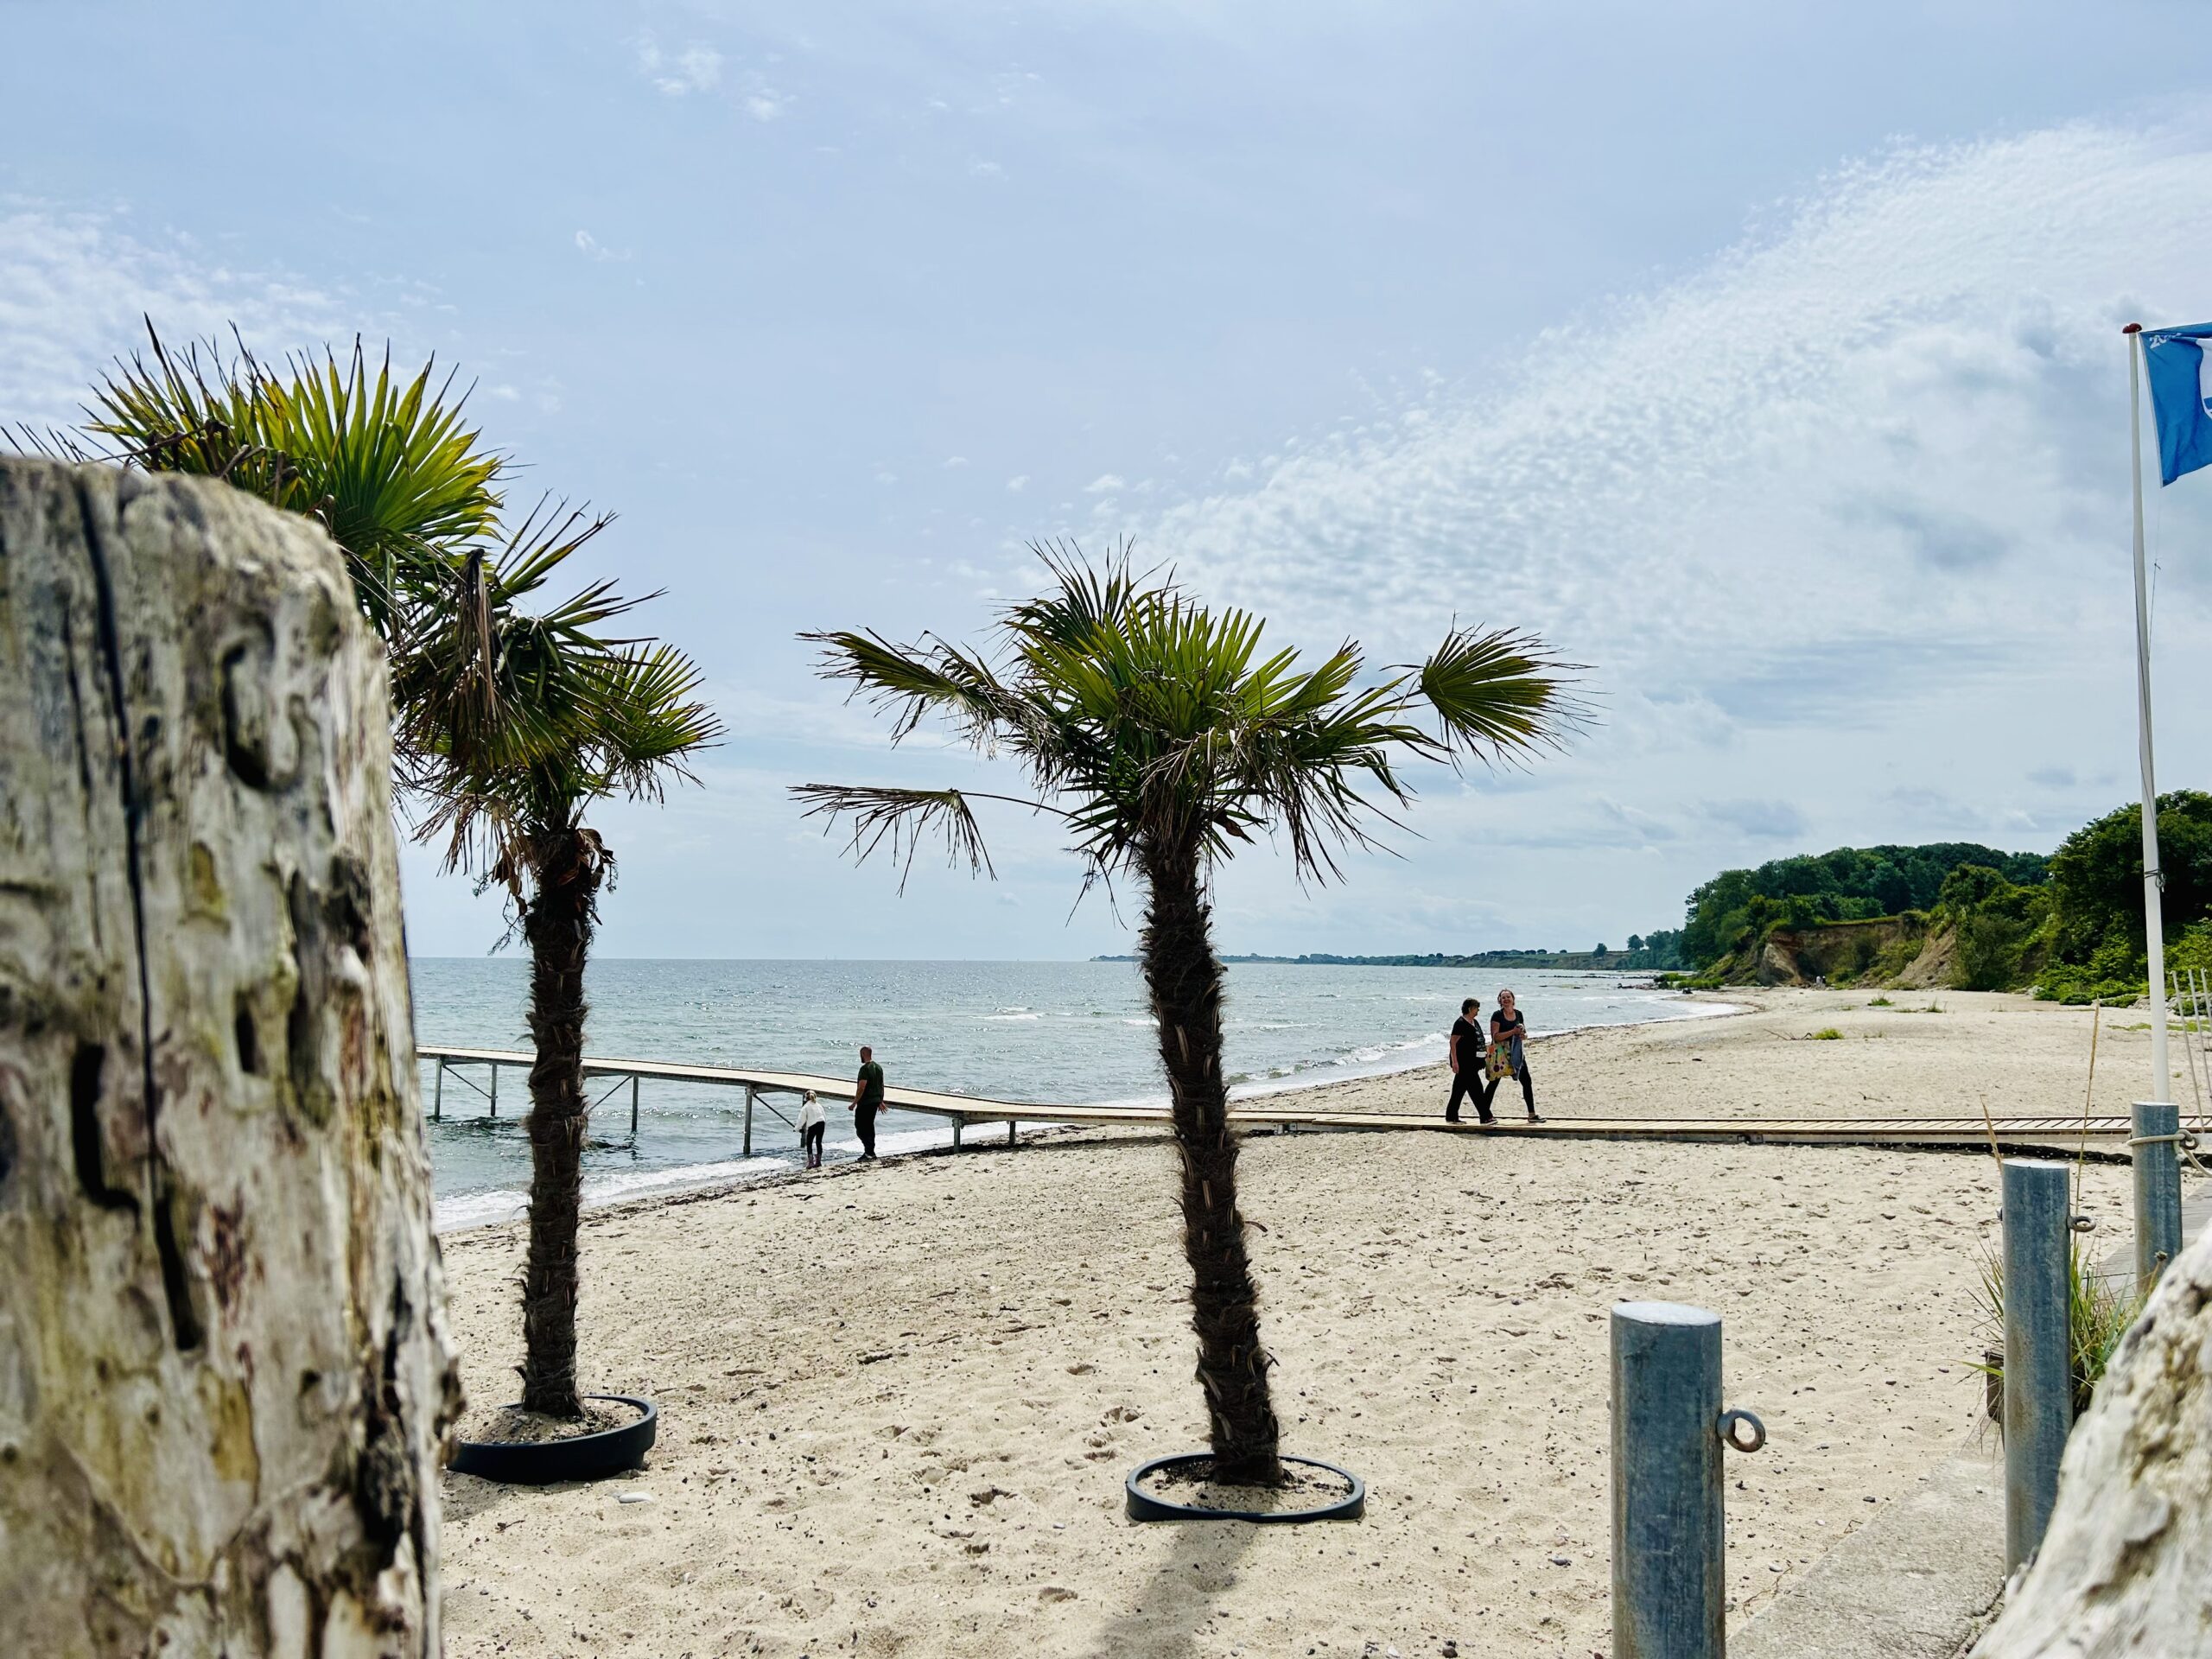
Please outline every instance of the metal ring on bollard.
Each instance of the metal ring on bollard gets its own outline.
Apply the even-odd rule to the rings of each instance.
[[[2068,1224],[2070,1230],[2075,1233],[2085,1234],[2094,1230],[2097,1225],[2096,1217],[2086,1215],[2078,1214],[2070,1217]]]
[[[1746,1410],[1729,1409],[1722,1413],[1716,1424],[1716,1431],[1726,1446],[1742,1452],[1756,1452],[1766,1444],[1766,1432],[1758,1416]],[[1736,1431],[1739,1426],[1748,1426],[1751,1438],[1747,1441],[1738,1438]]]

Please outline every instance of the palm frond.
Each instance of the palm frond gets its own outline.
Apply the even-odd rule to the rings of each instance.
[[[1422,664],[1405,665],[1442,725],[1446,746],[1457,755],[1473,755],[1492,763],[1520,757],[1539,748],[1557,747],[1592,718],[1587,705],[1570,690],[1573,674],[1582,666],[1553,659],[1533,636],[1505,629],[1482,632],[1454,626],[1436,652]]]
[[[904,648],[871,632],[817,633],[825,677],[845,680],[893,717],[895,736],[905,737],[926,713],[944,713],[977,745],[1018,761],[1068,821],[1091,879],[1161,862],[1218,861],[1261,835],[1281,835],[1301,880],[1336,879],[1344,851],[1374,849],[1413,793],[1399,768],[1406,760],[1509,757],[1563,741],[1587,715],[1538,640],[1517,633],[1452,630],[1430,662],[1371,682],[1360,648],[1349,642],[1314,664],[1265,645],[1263,620],[1243,609],[1211,610],[1168,581],[1135,575],[1125,544],[1093,566],[1072,546],[1052,542],[1034,548],[1049,576],[1046,593],[1001,612],[990,648],[962,650],[932,636]],[[946,827],[959,791],[803,791],[810,810],[850,822],[861,857],[887,845],[910,867],[916,833]]]
[[[964,861],[972,874],[996,875],[981,832],[964,792],[956,789],[932,791],[885,787],[807,785],[792,786],[790,793],[807,805],[803,817],[825,818],[825,831],[843,822],[849,834],[849,849],[861,863],[882,849],[900,869],[899,889],[902,893],[922,840],[935,834],[944,838],[950,866],[957,868]]]
[[[148,320],[149,353],[119,364],[94,388],[81,437],[55,438],[73,456],[222,479],[279,507],[317,518],[345,554],[364,614],[388,642],[401,636],[411,613],[412,589],[435,580],[454,546],[494,531],[503,460],[482,448],[477,431],[467,425],[452,373],[435,382],[434,359],[404,382],[394,378],[388,353],[372,374],[359,339],[343,365],[334,352],[288,359],[282,375],[264,366],[235,333],[230,348],[213,339],[172,352]]]
[[[817,671],[825,678],[850,682],[854,693],[892,716],[894,743],[911,734],[925,717],[934,713],[947,716],[960,734],[980,746],[997,727],[1021,719],[1006,688],[985,660],[931,636],[912,646],[899,646],[874,631],[805,632],[798,637],[822,647]]]
[[[695,696],[702,677],[692,659],[671,645],[658,643],[626,651],[614,664],[599,696],[596,758],[607,787],[636,799],[661,800],[671,780],[696,781],[687,763],[693,755],[718,741],[726,728],[711,709]]]
[[[1121,539],[1095,567],[1072,542],[1055,538],[1029,543],[1029,550],[1046,568],[1057,583],[1056,592],[1015,602],[1006,609],[1001,623],[1010,632],[1036,642],[1077,645],[1096,632],[1118,627],[1140,594],[1172,594],[1173,588],[1172,575],[1148,589],[1142,585],[1160,574],[1135,572],[1130,540]]]

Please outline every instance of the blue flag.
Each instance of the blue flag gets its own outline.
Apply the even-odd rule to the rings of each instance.
[[[2212,464],[2212,361],[2209,361],[2202,342],[2212,337],[2212,324],[2144,332],[2142,337],[2158,443],[2162,484],[2169,485],[2185,474]]]

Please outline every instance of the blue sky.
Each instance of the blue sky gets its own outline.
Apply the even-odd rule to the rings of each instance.
[[[1264,850],[1222,875],[1218,935],[1228,950],[1447,950],[1595,943],[1677,922],[1683,893],[1719,867],[1848,842],[1967,838],[2041,849],[2133,787],[2122,322],[2212,317],[2212,85],[2190,54],[2153,49],[2192,21],[2183,6],[1159,4],[233,6],[0,3],[0,101],[18,138],[0,158],[0,419],[58,420],[149,310],[171,335],[238,322],[264,354],[360,333],[462,365],[483,427],[540,487],[619,512],[598,566],[667,595],[647,615],[700,658],[733,735],[668,807],[602,815],[622,869],[602,938],[612,955],[1063,957],[1126,948],[1129,915],[1075,899],[1077,871],[1039,825],[999,824],[1000,883],[849,868],[782,798],[791,781],[979,779],[972,758],[882,737],[809,673],[800,628],[969,631],[1031,580],[1026,539],[1131,536],[1209,595],[1260,607],[1290,642],[1326,649],[1349,632],[1390,661],[1433,645],[1452,617],[1535,628],[1589,670],[1604,722],[1568,756],[1516,774],[1427,777],[1395,857],[1355,859],[1342,887],[1302,893]],[[2212,750],[2202,718],[2212,479],[2157,494],[2162,781],[2202,785]],[[498,906],[407,857],[413,948],[470,955],[499,937]]]

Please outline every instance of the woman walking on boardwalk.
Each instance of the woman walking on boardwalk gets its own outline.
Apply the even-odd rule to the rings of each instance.
[[[1534,1105],[1533,1087],[1525,1052],[1526,1022],[1517,1007],[1516,995],[1510,988],[1503,988],[1497,993],[1498,1005],[1491,1020],[1492,1056],[1491,1088],[1493,1096],[1505,1077],[1511,1076],[1519,1078],[1529,1122],[1541,1122]]]
[[[1489,1103],[1496,1086],[1485,1083],[1484,1056],[1488,1046],[1482,1036],[1479,1000],[1470,996],[1463,1001],[1461,1014],[1452,1027],[1448,1042],[1448,1062],[1452,1076],[1446,1116],[1446,1122],[1459,1123],[1462,1097],[1472,1099],[1480,1123],[1493,1123]]]

